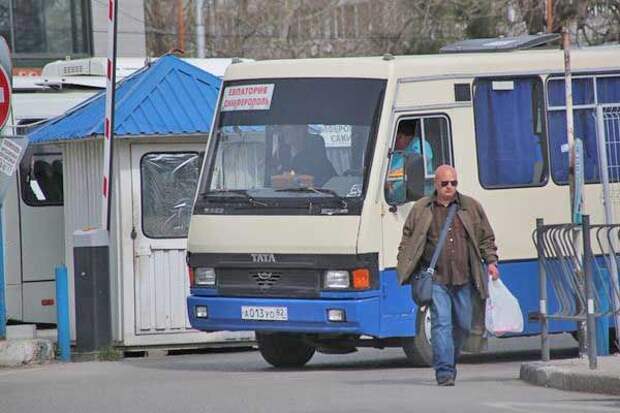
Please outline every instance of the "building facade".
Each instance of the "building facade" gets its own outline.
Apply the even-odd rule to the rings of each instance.
[[[6,40],[13,54],[14,65],[17,71],[31,68],[36,69],[53,60],[97,56],[105,56],[107,52],[107,1],[101,0],[0,0],[0,33]],[[144,0],[124,0],[119,2],[118,21],[118,56],[135,57],[146,55],[145,43]]]

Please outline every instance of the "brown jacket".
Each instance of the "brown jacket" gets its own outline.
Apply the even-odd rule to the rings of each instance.
[[[469,258],[472,280],[476,288],[478,300],[472,300],[474,310],[471,334],[481,336],[484,332],[484,301],[488,295],[488,277],[483,268],[483,263],[496,263],[498,259],[494,233],[483,209],[479,202],[468,196],[458,193],[460,208],[457,213],[468,235],[469,247]],[[403,227],[402,238],[398,249],[397,264],[397,273],[401,284],[406,284],[414,272],[419,270],[420,261],[423,254],[428,232],[432,221],[432,206],[435,196],[423,197],[416,202],[409,214]],[[479,347],[473,344],[468,347]]]

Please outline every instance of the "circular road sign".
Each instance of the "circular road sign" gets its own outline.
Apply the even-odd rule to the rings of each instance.
[[[0,129],[2,129],[6,123],[8,119],[10,111],[11,105],[11,87],[9,78],[4,68],[0,65]]]

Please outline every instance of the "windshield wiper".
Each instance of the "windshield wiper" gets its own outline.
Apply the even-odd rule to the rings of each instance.
[[[257,200],[249,194],[247,190],[239,189],[238,190],[232,189],[224,189],[220,190],[212,190],[202,193],[201,196],[204,200],[211,197],[225,197],[234,196],[241,197],[248,202],[251,206],[262,206],[266,207],[268,204]]]
[[[329,195],[341,202],[343,209],[347,209],[348,205],[347,201],[336,192],[334,190],[325,188],[319,188],[312,186],[305,186],[303,187],[297,187],[285,188],[274,190],[277,192],[290,192],[313,193],[324,194]]]

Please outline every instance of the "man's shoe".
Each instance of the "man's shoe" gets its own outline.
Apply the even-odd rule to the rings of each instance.
[[[455,381],[453,377],[448,377],[437,381],[438,386],[453,386],[455,385]]]

